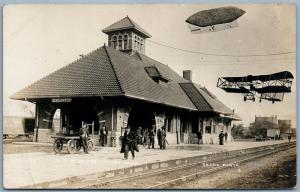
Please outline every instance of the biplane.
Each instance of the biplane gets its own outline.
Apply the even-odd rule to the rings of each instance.
[[[291,72],[287,71],[280,72],[266,75],[259,75],[253,76],[251,75],[239,77],[224,77],[218,78],[217,87],[218,87],[229,93],[236,93],[243,94],[244,98],[244,101],[250,100],[255,101],[255,96],[259,95],[259,101],[266,100],[274,102],[278,101],[282,101],[285,93],[290,93],[291,89],[292,81],[294,78]]]
[[[231,28],[239,26],[236,20],[240,17],[245,13],[245,11],[236,7],[230,6],[226,6],[228,7],[223,7],[200,11],[192,15],[188,18],[186,20],[191,31],[193,33],[214,32]]]

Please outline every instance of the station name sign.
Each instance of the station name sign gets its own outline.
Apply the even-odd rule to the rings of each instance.
[[[70,103],[72,100],[72,98],[56,98],[51,100],[53,104],[54,103]]]

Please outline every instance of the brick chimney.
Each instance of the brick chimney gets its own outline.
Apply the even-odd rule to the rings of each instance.
[[[190,70],[183,70],[183,78],[187,80],[192,81],[192,71]]]

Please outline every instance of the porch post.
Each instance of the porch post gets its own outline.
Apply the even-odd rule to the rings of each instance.
[[[36,102],[35,109],[35,142],[39,141],[38,140],[38,131],[39,125],[38,110],[38,106],[36,105],[38,105]]]

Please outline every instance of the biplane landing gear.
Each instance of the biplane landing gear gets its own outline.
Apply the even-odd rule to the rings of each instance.
[[[252,101],[255,102],[255,98],[253,97]]]

